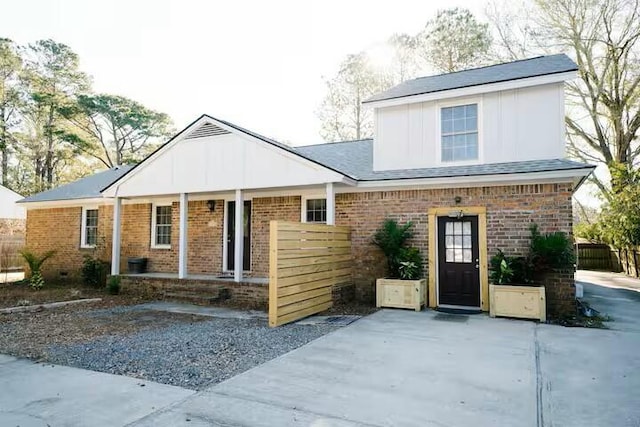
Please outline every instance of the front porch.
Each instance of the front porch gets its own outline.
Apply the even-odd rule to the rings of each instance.
[[[307,200],[323,200],[322,221],[331,226],[335,223],[335,194],[333,183],[320,186],[310,186],[289,191],[247,190],[237,190],[233,192],[200,193],[146,197],[115,198],[111,224],[113,229],[105,232],[111,234],[111,275],[119,275],[128,273],[127,262],[129,258],[146,258],[149,263],[148,274],[157,274],[156,278],[211,280],[232,280],[239,284],[249,278],[249,283],[266,279],[269,274],[269,223],[274,220],[296,222],[306,219]]]

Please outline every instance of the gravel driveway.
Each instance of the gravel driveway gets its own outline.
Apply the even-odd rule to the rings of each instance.
[[[189,323],[183,322],[170,323],[161,327],[144,329],[129,335],[110,335],[79,343],[52,344],[48,349],[46,358],[49,362],[104,372],[129,376],[198,390],[212,384],[220,382],[301,346],[338,328],[330,325],[287,325],[277,328],[269,328],[265,319],[234,319],[212,318],[208,320]],[[98,311],[100,317],[117,316],[134,308],[119,308]]]

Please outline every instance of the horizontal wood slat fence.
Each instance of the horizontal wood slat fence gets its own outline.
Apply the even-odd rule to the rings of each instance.
[[[20,236],[19,237],[11,236],[0,236],[0,272],[9,271],[24,270],[24,262],[22,257],[19,252],[24,247],[25,243],[24,237]]]
[[[269,325],[273,328],[326,310],[332,306],[332,286],[350,281],[352,265],[350,231],[349,227],[278,221],[270,221],[270,263],[269,286]]]

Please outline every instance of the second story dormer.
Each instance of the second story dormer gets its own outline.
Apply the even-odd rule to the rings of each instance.
[[[373,170],[377,171],[497,163],[565,158],[564,82],[576,78],[577,65],[564,54],[559,54],[410,80],[368,99],[365,104],[374,109],[375,129],[373,148]]]

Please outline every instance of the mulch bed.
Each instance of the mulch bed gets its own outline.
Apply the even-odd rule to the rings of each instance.
[[[133,311],[118,313],[111,316],[95,316],[91,315],[95,310],[106,309],[145,302],[146,301],[100,294],[105,299],[99,302],[68,306],[31,312],[4,314],[0,314],[0,353],[40,360],[46,360],[48,346],[55,345],[89,342],[97,338],[114,335],[129,335],[145,329],[160,328],[178,322],[192,323],[207,320],[200,316],[172,313],[145,311]]]
[[[45,285],[44,288],[37,290],[30,287],[24,282],[15,282],[11,283],[0,283],[0,308],[4,308],[28,305],[32,305],[89,298],[98,298],[106,296],[105,290],[81,286],[61,285]]]

